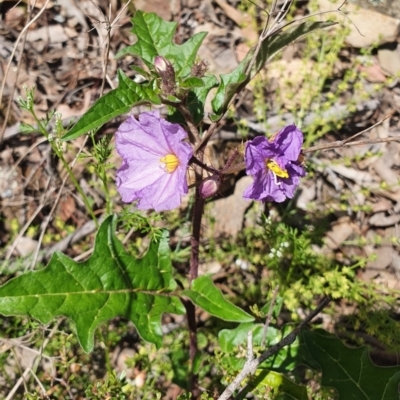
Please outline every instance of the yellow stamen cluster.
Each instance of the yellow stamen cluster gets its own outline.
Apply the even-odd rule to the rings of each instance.
[[[179,159],[173,154],[167,154],[166,156],[161,158],[160,161],[161,162],[165,164],[165,171],[169,173],[171,173],[175,171],[179,164]]]
[[[277,177],[284,178],[289,178],[289,175],[287,170],[286,169],[282,169],[277,163],[276,161],[270,159],[266,161],[266,164],[267,168],[271,170]]]

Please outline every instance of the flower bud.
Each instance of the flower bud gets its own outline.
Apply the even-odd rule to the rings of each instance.
[[[200,183],[200,186],[199,191],[202,198],[206,199],[211,197],[218,193],[222,180],[221,176],[218,175],[214,175],[208,178],[207,178]]]
[[[154,61],[154,65],[156,70],[160,75],[166,72],[169,68],[173,68],[170,62],[163,57],[161,56],[156,56]]]
[[[168,60],[161,56],[156,56],[154,62],[154,66],[159,75],[161,79],[162,85],[162,89],[164,92],[164,94],[175,94],[175,72],[172,64]]]

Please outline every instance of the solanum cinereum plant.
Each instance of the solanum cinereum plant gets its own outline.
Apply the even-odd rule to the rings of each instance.
[[[118,72],[119,86],[101,97],[62,139],[68,141],[99,128],[115,116],[128,115],[115,134],[116,149],[122,160],[116,175],[116,186],[123,202],[132,204],[133,209],[162,211],[175,209],[181,205],[183,196],[192,195],[194,200],[192,212],[191,257],[188,266],[186,287],[178,287],[174,278],[166,229],[152,241],[146,254],[138,259],[127,253],[115,234],[116,216],[107,216],[98,230],[93,253],[84,263],[78,263],[60,253],[55,253],[47,267],[38,271],[25,273],[0,287],[0,312],[5,315],[29,315],[46,324],[59,315],[68,317],[75,323],[77,336],[85,351],[92,351],[94,344],[94,331],[99,324],[118,315],[133,321],[140,337],[162,347],[162,313],[187,314],[189,334],[189,358],[187,390],[195,400],[200,394],[196,365],[198,358],[196,306],[216,317],[239,324],[237,332],[254,332],[255,340],[260,327],[255,321],[259,316],[250,314],[228,301],[214,284],[211,275],[198,276],[202,218],[205,201],[217,194],[225,176],[244,169],[253,177],[253,182],[242,195],[249,200],[282,202],[293,197],[301,178],[306,175],[302,154],[303,133],[294,125],[287,126],[271,137],[257,136],[236,149],[224,167],[218,170],[204,161],[204,150],[236,96],[273,56],[295,40],[316,30],[331,27],[333,22],[302,22],[282,28],[266,27],[258,43],[232,72],[215,77],[207,72],[207,63],[196,56],[206,33],[197,33],[180,46],[174,43],[176,24],[164,21],[154,14],[137,11],[132,21],[136,42],[119,52],[118,57],[129,54],[141,60],[142,67],[131,67],[144,78],[139,85],[122,71]],[[267,344],[276,343],[263,353],[263,358],[253,358],[250,340],[247,362],[234,382],[237,386],[228,388],[219,398],[228,399],[248,373],[253,373],[261,363],[276,374],[289,371],[267,360],[272,353],[282,357],[282,347],[295,343],[297,349],[300,328],[284,341],[276,344],[283,333],[265,325]],[[325,346],[326,335],[321,337],[303,337],[304,342]],[[387,392],[393,393],[392,374],[381,378]],[[194,170],[195,181],[192,189],[188,188],[187,175],[188,167]],[[236,341],[236,335],[223,335],[222,346],[229,346]],[[134,106],[148,104],[148,110],[137,115],[130,113]],[[204,104],[211,95],[212,112],[205,116]],[[157,107],[167,105],[168,115],[161,115]],[[329,383],[341,391],[340,378]],[[293,398],[305,398],[303,389],[295,395],[292,389]],[[326,299],[314,315],[330,302]],[[270,385],[279,393],[280,388],[271,381]],[[316,360],[309,350],[310,360]]]

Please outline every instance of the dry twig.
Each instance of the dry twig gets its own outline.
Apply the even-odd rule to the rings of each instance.
[[[259,365],[273,355],[277,353],[280,349],[293,343],[302,329],[330,303],[331,299],[327,297],[318,305],[316,309],[311,312],[296,328],[281,340],[281,341],[264,352],[258,357],[254,359],[253,356],[253,352],[251,344],[251,335],[248,336],[248,351],[247,360],[242,370],[233,381],[218,398],[218,400],[229,400],[233,394],[247,376],[255,373],[256,370]]]

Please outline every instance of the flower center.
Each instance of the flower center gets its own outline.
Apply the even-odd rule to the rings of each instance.
[[[171,173],[175,171],[179,164],[179,159],[173,154],[167,154],[166,156],[161,158],[160,161],[161,162],[165,164],[165,171],[169,173]]]
[[[266,161],[266,165],[268,169],[270,169],[273,173],[275,177],[285,178],[289,178],[289,175],[286,169],[282,169],[278,164],[277,162],[271,159],[267,159]]]

